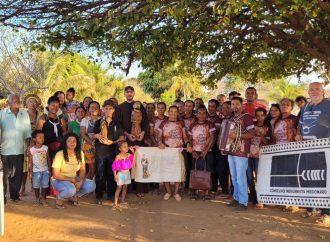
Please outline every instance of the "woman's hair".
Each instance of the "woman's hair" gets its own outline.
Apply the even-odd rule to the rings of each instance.
[[[65,94],[63,91],[56,91],[53,96],[57,96],[56,97],[60,94],[66,95]]]
[[[76,114],[78,113],[76,112],[80,109],[82,109],[86,114],[86,109],[83,107],[80,106],[76,108],[75,113]]]
[[[193,104],[193,108],[195,108],[195,102],[192,100],[187,100],[183,103],[186,103],[191,102]]]
[[[49,105],[54,102],[58,102],[59,104],[59,98],[58,97],[54,95],[55,96],[52,96],[48,99],[47,104]]]
[[[79,141],[79,137],[74,133],[68,133],[64,136],[63,149],[62,147],[63,153],[63,154],[65,162],[67,162],[69,161],[67,145],[67,141],[70,137],[74,137],[76,140],[76,146],[74,150],[76,158],[79,164],[82,160],[81,153],[81,146]]]
[[[282,112],[280,110],[280,105],[277,103],[273,104],[271,104],[271,106],[267,115],[265,119],[264,124],[269,127],[271,127],[270,121],[272,120],[272,117],[270,112],[272,108],[276,108],[280,111],[278,112]],[[282,117],[280,116],[278,120]]]
[[[93,101],[90,102],[88,106],[88,110],[89,110],[92,104],[96,104],[100,110],[101,107],[99,102],[93,100]]]
[[[298,96],[297,98],[296,96],[295,102],[303,101],[307,103],[308,101],[306,97],[302,96]]]
[[[53,96],[58,97],[59,94],[63,94],[65,97],[65,93],[62,91],[56,91]],[[64,100],[64,103],[62,105],[63,108],[66,108],[66,103]]]
[[[176,109],[179,113],[179,108],[177,106],[173,105],[169,107],[169,110],[174,109]]]
[[[282,104],[282,102],[290,102],[292,110],[294,106],[294,101],[292,99],[288,98],[284,98],[280,100],[280,104]]]
[[[153,105],[155,109],[156,107],[155,103],[147,103],[146,108],[151,105],[152,107]]]

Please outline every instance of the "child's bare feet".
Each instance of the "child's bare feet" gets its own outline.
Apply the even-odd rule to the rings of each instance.
[[[124,201],[123,201],[121,202],[120,203],[120,207],[127,208],[128,208],[128,203]]]

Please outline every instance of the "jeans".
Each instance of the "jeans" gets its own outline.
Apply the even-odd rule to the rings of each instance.
[[[51,183],[52,183],[53,188],[59,192],[58,196],[57,196],[61,201],[61,199],[70,198],[76,195],[76,196],[80,197],[86,194],[90,193],[94,191],[96,186],[95,185],[94,181],[89,179],[86,179],[83,184],[79,191],[76,190],[76,188],[73,183],[72,183],[68,181],[63,181],[52,179]],[[77,180],[79,180],[79,177],[77,177]]]
[[[247,172],[247,181],[250,193],[250,197],[252,201],[254,204],[258,204],[257,198],[257,194],[256,192],[254,179],[253,174],[254,171],[256,175],[257,174],[258,166],[259,159],[257,158],[251,158],[251,156],[248,160],[248,168],[246,174]]]
[[[247,182],[247,178],[246,173],[248,166],[248,159],[247,157],[243,157],[228,155],[228,159],[229,163],[230,171],[234,188],[233,198],[241,204],[247,206],[248,202]]]
[[[215,164],[214,171],[216,179],[215,178],[216,183],[219,180],[223,195],[224,194],[229,194],[228,182],[229,178],[229,171],[228,156],[226,155],[222,155],[219,151],[215,158]]]
[[[4,193],[4,197],[6,196],[7,188],[7,179],[9,183],[9,185],[10,199],[15,200],[19,199],[19,192],[21,187],[23,172],[24,155],[20,155],[2,155],[3,167],[3,181]]]
[[[47,170],[48,171],[37,172],[33,172],[32,176],[32,180],[33,188],[37,189],[40,188],[48,188],[49,186],[49,171]]]
[[[95,191],[97,200],[98,199],[102,199],[103,195],[103,193],[106,189],[108,196],[114,196],[115,194],[116,189],[117,185],[114,179],[114,175],[112,169],[112,164],[115,159],[116,153],[116,147],[117,146],[113,145],[108,146],[100,144],[96,144],[95,166],[95,170],[96,174],[95,177],[96,189]]]

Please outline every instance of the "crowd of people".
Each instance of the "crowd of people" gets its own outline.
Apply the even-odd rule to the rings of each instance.
[[[164,182],[165,191],[164,200],[172,198],[180,202],[183,193],[188,193],[191,199],[212,199],[233,198],[227,206],[239,211],[246,211],[249,201],[260,209],[265,205],[258,203],[255,185],[258,166],[260,148],[265,145],[330,137],[330,101],[324,98],[323,84],[314,82],[308,88],[309,99],[299,95],[295,100],[284,98],[268,107],[258,102],[257,90],[253,87],[248,87],[245,91],[245,99],[236,91],[229,93],[229,97],[221,93],[216,99],[208,100],[206,105],[200,97],[193,100],[176,100],[169,108],[164,102],[152,103],[143,103],[134,100],[135,91],[133,87],[127,86],[124,91],[126,101],[120,104],[114,97],[101,104],[90,97],[86,97],[80,102],[75,99],[75,91],[72,87],[65,92],[59,91],[48,99],[47,105],[43,110],[40,98],[35,95],[29,95],[24,98],[22,109],[19,96],[10,93],[7,101],[8,107],[0,111],[1,153],[4,175],[3,179],[5,203],[8,183],[11,202],[19,202],[26,191],[26,180],[31,179],[36,198],[36,205],[48,206],[46,196],[52,194],[56,196],[56,208],[65,208],[64,200],[68,199],[74,206],[79,204],[78,198],[86,194],[95,192],[95,203],[102,205],[104,197],[114,201],[114,207],[126,205],[126,192],[133,193],[142,198],[149,192],[159,194],[160,183],[138,183],[131,179],[130,171],[134,165],[134,152],[137,147],[182,148],[185,164],[185,183],[176,182],[172,192],[170,182]],[[193,190],[189,188],[190,170],[195,168],[204,169],[203,164],[212,175],[212,188],[208,191]],[[308,208],[303,217],[319,216],[318,223],[329,223],[329,209]],[[233,140],[230,149],[220,147],[224,140]],[[291,114],[295,104],[301,110],[297,116]],[[240,129],[231,129],[226,133],[229,124],[235,124]],[[286,206],[283,210],[291,211],[299,208]]]

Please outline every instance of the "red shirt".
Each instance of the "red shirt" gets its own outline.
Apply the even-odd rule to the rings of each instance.
[[[160,127],[159,126],[163,121],[168,120],[168,117],[166,116],[165,115],[163,119],[161,119],[158,117],[154,117],[149,124],[150,127],[154,127],[155,131],[156,130]]]
[[[192,144],[194,151],[200,152],[204,151],[206,144],[207,146],[207,141],[211,135],[212,132],[216,131],[214,124],[208,121],[205,121],[207,122],[201,124],[197,122],[193,123],[190,128],[189,130],[189,134],[192,138]]]
[[[184,144],[183,133],[185,129],[184,123],[182,121],[178,121],[174,122],[173,121],[165,120],[159,126],[158,130],[161,132],[162,136],[163,144],[168,147],[175,148],[179,148],[183,147]]]
[[[244,103],[243,106],[243,111],[250,114],[253,117],[255,117],[255,110],[258,108],[263,108],[267,110],[266,106],[262,104],[260,104],[256,102],[251,104],[247,103]]]
[[[193,114],[188,118],[184,117],[183,120],[186,130],[189,130],[190,126],[197,121],[197,119],[195,115]]]
[[[259,126],[255,125],[255,130],[258,131],[262,135],[260,136],[254,135],[251,140],[250,153],[250,157],[257,158],[259,158],[260,148],[261,146],[265,145],[267,145],[262,142],[262,136],[265,137],[267,133],[269,128],[268,127],[264,125],[265,126]]]
[[[291,114],[291,115],[286,118],[282,118],[282,119],[277,121],[275,125],[273,133],[274,133],[273,141],[275,144],[291,142],[295,141],[295,137],[297,132],[298,121],[298,117],[295,117],[297,116]]]
[[[222,121],[222,119],[217,115],[213,115],[215,116],[208,116],[207,120],[212,123],[213,123],[217,131],[218,132],[219,132]]]

